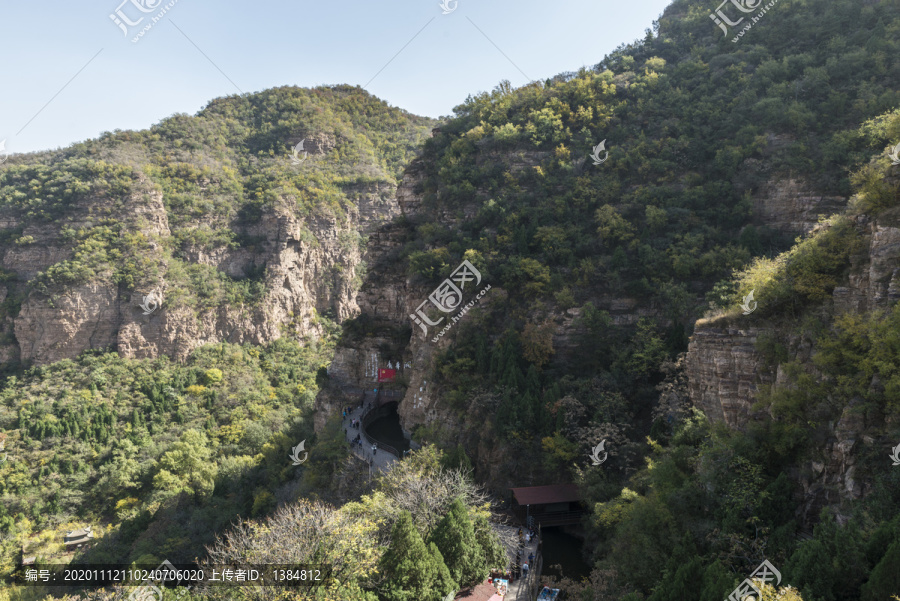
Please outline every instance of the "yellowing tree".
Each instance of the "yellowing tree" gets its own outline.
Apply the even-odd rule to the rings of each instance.
[[[776,589],[774,586],[763,584],[759,587],[762,593],[760,601],[803,601],[801,594],[797,589],[789,586]]]
[[[173,444],[160,460],[158,464],[160,468],[153,481],[154,486],[157,490],[176,494],[186,493],[203,498],[212,495],[217,466],[212,457],[205,434],[199,431],[191,429],[184,432],[179,441]]]

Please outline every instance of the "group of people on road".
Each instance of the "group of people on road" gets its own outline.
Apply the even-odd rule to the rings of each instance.
[[[515,562],[513,566],[513,580],[521,577],[527,579],[529,570],[534,561],[534,554],[530,552],[527,558],[527,562],[523,563],[521,554],[525,547],[530,544],[532,540],[536,535],[535,531],[530,528],[524,530],[520,527],[517,534],[519,539]]]
[[[351,438],[351,436],[348,432],[348,428],[344,427],[345,438],[349,443],[351,447],[359,447],[361,451],[363,446],[363,442],[361,438],[361,433],[357,433],[355,437]],[[358,418],[350,418],[349,428],[360,430],[361,424],[361,420]],[[348,417],[352,414],[352,407],[348,406],[343,408],[342,411],[343,420],[346,421]],[[377,455],[377,443],[373,443],[371,447],[372,455],[373,457]],[[363,403],[361,403],[359,408],[363,408]],[[371,460],[368,460],[370,464],[371,466]]]

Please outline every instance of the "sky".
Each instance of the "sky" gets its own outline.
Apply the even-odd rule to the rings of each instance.
[[[198,0],[81,0],[77,2],[0,0],[0,37],[4,50],[0,65],[0,137],[9,153],[59,148],[118,129],[144,129],[175,113],[195,114],[214,98],[288,85],[307,87],[338,84],[359,85],[393,105],[422,116],[446,116],[470,94],[492,90],[503,79],[515,86],[595,64],[621,44],[641,39],[671,0],[443,0],[395,0],[369,1],[253,0],[249,2]]]

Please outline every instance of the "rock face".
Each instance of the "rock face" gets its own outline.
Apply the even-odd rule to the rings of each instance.
[[[836,312],[862,312],[887,308],[900,299],[900,281],[897,276],[900,271],[900,215],[895,209],[879,215],[877,222],[871,221],[864,215],[857,218],[857,227],[868,239],[867,252],[854,258],[853,265],[847,284],[834,290],[834,303]]]
[[[779,365],[769,365],[755,347],[759,337],[766,333],[776,333],[774,327],[753,321],[752,315],[698,322],[690,342],[685,364],[691,402],[714,421],[723,422],[731,428],[744,429],[754,416],[751,410],[761,386],[772,385],[776,388],[792,385]],[[851,258],[851,268],[842,285],[833,290],[833,307],[836,314],[847,312],[859,313],[888,308],[900,299],[898,272],[900,268],[900,211],[890,210],[880,214],[875,221],[864,215],[856,217],[856,227],[863,242],[863,250]],[[829,436],[821,450],[822,461],[814,461],[798,475],[804,493],[802,518],[807,521],[815,519],[823,507],[863,496],[869,491],[866,482],[855,476],[856,458],[862,447],[875,444],[867,432],[872,427],[853,408],[853,400],[836,423],[829,426]],[[815,349],[795,336],[790,341],[790,359],[808,366]],[[735,324],[736,320],[745,320],[754,326]]]
[[[731,184],[737,189],[752,190],[752,199],[755,219],[767,226],[785,233],[798,234],[807,233],[816,226],[821,215],[828,216],[843,211],[846,207],[849,199],[841,196],[825,194],[816,188],[813,183],[797,177],[786,178],[772,174],[772,165],[777,163],[778,154],[796,141],[795,137],[787,134],[768,134],[766,144],[762,152],[764,158],[749,158],[744,161]]]
[[[130,291],[115,283],[108,273],[101,273],[86,283],[59,287],[42,292],[20,285],[16,291],[22,303],[16,315],[7,312],[0,326],[0,360],[15,360],[43,364],[77,356],[86,349],[112,348],[127,357],[143,358],[164,355],[183,360],[197,346],[221,341],[262,344],[278,338],[288,331],[299,337],[320,335],[317,315],[330,311],[339,321],[358,313],[353,282],[362,259],[361,238],[399,214],[395,186],[379,183],[353,186],[344,192],[352,204],[341,218],[326,213],[301,217],[285,202],[266,209],[256,224],[236,226],[244,235],[259,241],[251,247],[183,250],[186,261],[212,266],[231,277],[242,278],[261,271],[266,293],[252,306],[235,306],[226,302],[204,308],[181,302],[185,294],[169,285],[165,260],[161,260],[161,277],[155,285]],[[23,232],[19,243],[0,245],[0,267],[22,284],[54,265],[72,257],[72,248],[63,235],[62,228],[90,227],[102,210],[124,225],[125,230],[144,234],[152,255],[171,234],[161,192],[141,176],[126,199],[90,198],[68,209],[64,222],[36,225],[10,218],[0,222],[0,229]],[[162,296],[163,304],[147,315],[140,305],[153,288]],[[328,150],[328,140],[312,140],[311,152]],[[4,298],[15,288],[0,284]]]
[[[792,178],[787,180],[781,179],[767,181],[753,196],[755,214],[765,225],[780,231],[794,233],[807,233],[816,226],[820,215],[828,216],[843,210],[848,203],[845,197],[822,194],[805,182]]]
[[[760,385],[770,383],[774,380],[755,348],[759,332],[758,328],[716,327],[697,327],[690,341],[685,366],[688,376],[688,387],[692,402],[713,420],[723,422],[730,427],[741,429],[751,417],[750,409]]]
[[[722,421],[734,428],[743,428],[750,415],[750,406],[756,401],[756,394],[760,385],[776,382],[777,366],[765,365],[756,349],[756,340],[766,327],[738,326],[727,320],[709,322],[698,322],[690,343],[686,363],[692,401],[714,420]],[[864,215],[857,217],[856,226],[864,242],[864,251],[851,258],[852,266],[843,286],[836,287],[832,293],[835,313],[852,312],[857,313],[888,308],[900,298],[900,211],[886,211],[874,222]],[[753,323],[751,315],[743,320]]]

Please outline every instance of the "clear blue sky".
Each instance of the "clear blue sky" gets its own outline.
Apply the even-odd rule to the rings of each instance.
[[[339,0],[252,0],[248,2],[197,0],[180,0],[135,44],[131,40],[170,0],[127,0],[120,13],[133,22],[144,15],[135,5],[154,9],[126,36],[110,17],[123,0],[81,0],[77,2],[43,2],[0,0],[0,36],[4,48],[0,71],[0,140],[6,139],[9,153],[62,147],[116,129],[143,129],[174,113],[195,113],[215,97],[285,85],[358,84],[391,104],[417,114],[437,117],[448,114],[471,93],[491,90],[500,80],[509,79],[514,86],[597,63],[616,46],[641,38],[671,0],[511,0],[493,1],[459,0],[454,11],[444,16],[437,0],[389,0],[368,2]]]

